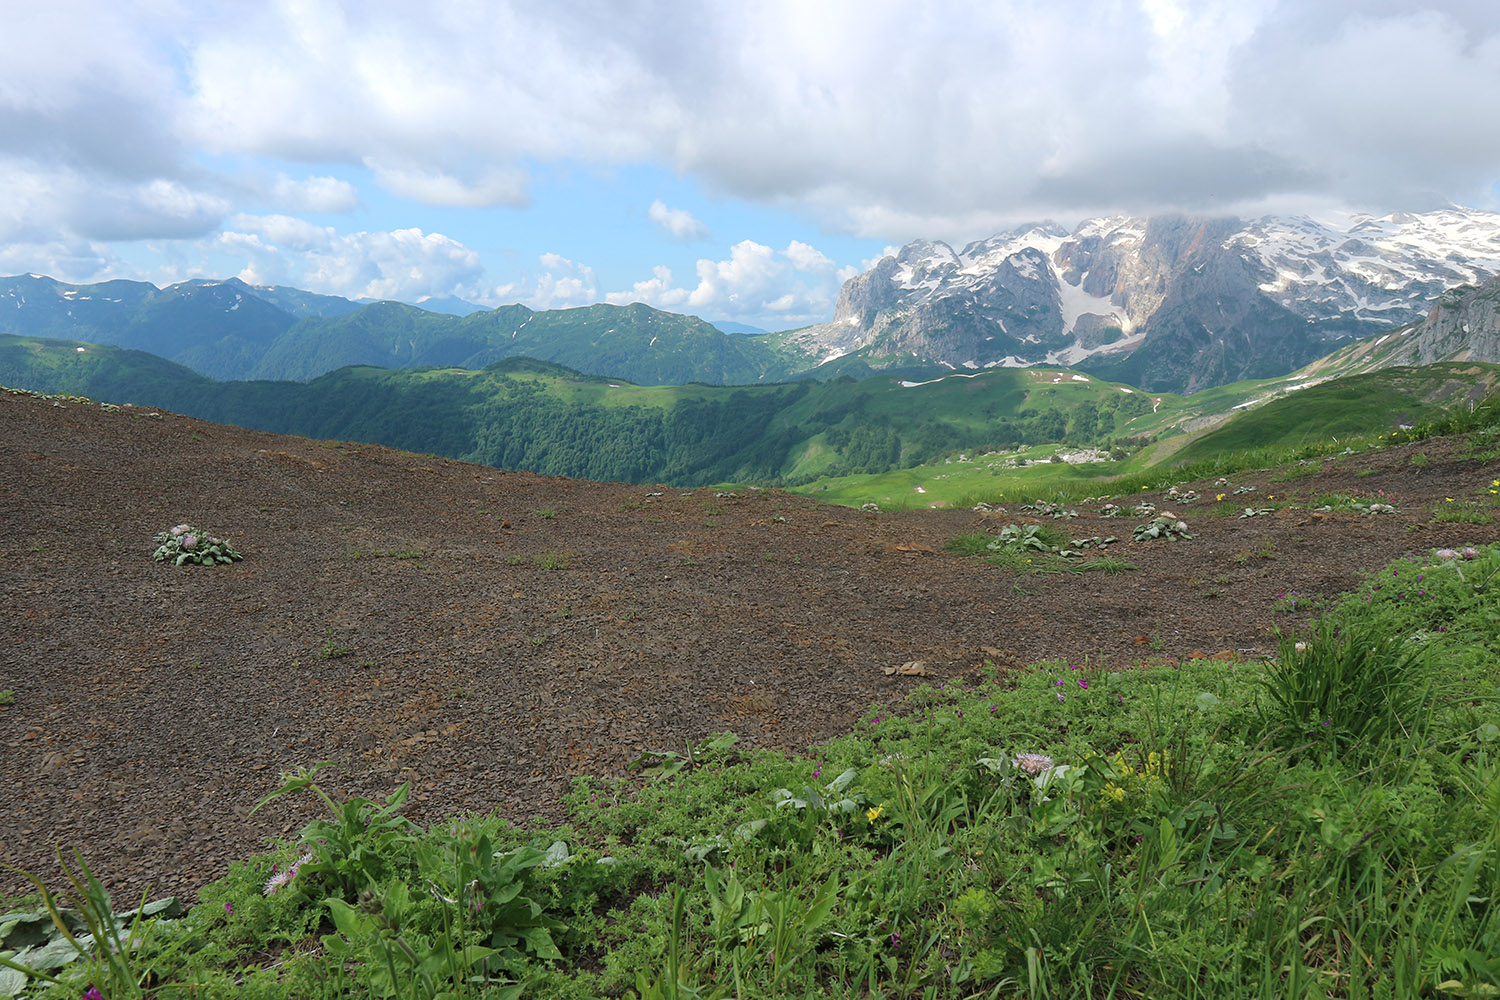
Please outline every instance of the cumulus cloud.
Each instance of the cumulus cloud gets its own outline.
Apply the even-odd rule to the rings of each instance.
[[[470,296],[471,301],[492,305],[519,302],[535,309],[565,308],[590,304],[600,301],[596,276],[592,268],[555,253],[549,252],[539,255],[539,262],[544,270],[530,278],[498,286]]]
[[[635,283],[630,290],[607,293],[605,301],[621,305],[640,301],[659,308],[691,312],[701,316],[730,317],[780,329],[828,318],[844,280],[856,273],[853,268],[837,268],[832,260],[812,246],[794,240],[782,251],[747,239],[732,246],[727,260],[699,259],[695,265],[696,284],[691,287],[677,287],[670,269],[661,265],[654,267],[652,277]]]
[[[296,285],[310,290],[354,298],[415,300],[431,295],[470,294],[483,271],[478,253],[447,236],[414,228],[382,232],[342,233],[287,216],[240,216],[231,219],[231,227],[218,236],[211,249],[244,260],[238,276],[251,283]]]
[[[664,231],[676,239],[690,241],[706,239],[711,235],[709,228],[685,209],[670,209],[659,198],[650,205],[647,216]]]

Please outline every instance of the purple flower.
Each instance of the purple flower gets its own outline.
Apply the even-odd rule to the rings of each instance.
[[[821,767],[819,764],[815,769],[812,775],[813,779],[818,779],[821,775]]]
[[[890,947],[894,950],[899,950],[901,946],[901,934],[893,932],[890,937]]]
[[[997,711],[997,706],[993,703],[989,704],[989,710],[992,715]]]
[[[1087,679],[1080,678],[1077,683],[1080,688],[1085,689],[1089,687]]]
[[[232,903],[225,902],[224,907],[226,915],[233,915],[234,909]]]
[[[83,1000],[102,1000],[102,996],[96,987],[91,986],[83,995]]]
[[[1477,549],[1473,547],[1466,547],[1459,552],[1459,555],[1466,560],[1472,560],[1477,558],[1479,554]]]
[[[196,548],[198,541],[198,537],[193,534],[187,534],[181,538],[181,545],[183,549],[190,550]]]
[[[1065,696],[1059,692],[1056,697],[1058,702],[1061,703],[1065,701]]]
[[[1058,678],[1055,682],[1054,686],[1059,687],[1063,687],[1065,684],[1064,680]]]

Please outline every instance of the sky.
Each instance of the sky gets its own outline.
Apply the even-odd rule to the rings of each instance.
[[[1500,209],[1500,4],[1487,0],[1423,3],[1388,0],[789,0],[549,0],[545,2],[329,0],[4,0],[0,45],[0,274],[43,273],[73,283],[122,277],[158,283],[231,276],[357,298],[458,297],[487,307],[518,301],[537,308],[633,302],[776,330],[829,319],[842,282],[912,238],[967,242],[1028,222],[1170,211],[1225,214],[1421,211],[1447,205]]]

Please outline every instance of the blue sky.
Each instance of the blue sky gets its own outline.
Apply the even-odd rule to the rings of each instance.
[[[1494,210],[1500,189],[1500,6],[1485,0],[1416,3],[1387,0],[1068,0],[722,3],[562,0],[541,4],[195,0],[67,0],[9,9],[0,42],[0,273],[41,272],[69,281],[237,276],[355,297],[457,296],[488,306],[519,300],[537,308],[634,301],[775,330],[829,318],[842,281],[910,238],[966,242],[1027,221],[1175,211],[1250,215],[1335,209],[1383,213],[1457,204]]]

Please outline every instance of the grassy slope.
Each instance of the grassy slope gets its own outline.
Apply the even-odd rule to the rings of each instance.
[[[1500,382],[1497,366],[1452,363],[1419,369],[1389,369],[1322,382],[1309,372],[1224,386],[1186,397],[1151,394],[1058,369],[1006,369],[906,383],[897,377],[738,387],[637,385],[513,357],[481,371],[449,367],[409,370],[349,368],[307,383],[216,382],[144,353],[64,341],[0,336],[0,384],[162,406],[214,420],[314,437],[373,441],[407,449],[585,478],[684,483],[801,480],[800,490],[834,502],[890,507],[958,504],[1064,491],[1082,496],[1107,490],[1105,478],[1255,448],[1295,446],[1316,440],[1376,435],[1432,416]],[[1049,461],[1066,429],[1070,437],[1091,442],[1126,437],[1158,438],[1125,461],[1073,466]],[[654,312],[623,312],[639,320],[634,338],[653,330]],[[417,323],[433,315],[405,307],[390,307]],[[338,319],[356,325],[372,312],[363,310]],[[1016,453],[1017,440],[1042,441]],[[1087,413],[1088,434],[1073,433]],[[927,456],[939,456],[930,464],[907,467]]]

